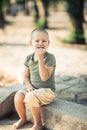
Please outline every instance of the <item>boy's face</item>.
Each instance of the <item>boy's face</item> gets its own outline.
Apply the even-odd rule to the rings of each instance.
[[[32,36],[31,43],[33,45],[35,53],[38,49],[39,49],[45,52],[46,52],[46,51],[48,47],[50,42],[49,41],[48,35],[44,32],[40,32],[36,31],[38,32],[34,32]]]

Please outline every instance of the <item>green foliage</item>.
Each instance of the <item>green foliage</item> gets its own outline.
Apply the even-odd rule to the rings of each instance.
[[[5,25],[13,25],[15,23],[11,21],[6,20],[4,21]]]
[[[45,8],[46,7],[50,6],[50,4],[58,3],[59,2],[63,2],[65,0],[60,1],[62,0],[41,0]]]
[[[26,1],[24,0],[16,0],[17,3],[24,3]]]
[[[24,0],[15,0],[18,2],[24,2]]]
[[[38,21],[35,23],[35,27],[40,28],[44,28],[45,27],[45,23],[43,22]]]
[[[79,30],[75,31],[77,32],[71,33],[70,33],[67,39],[56,38],[58,39],[58,40],[65,44],[77,44],[78,39],[79,40],[79,44],[83,44],[81,42],[81,38],[83,41],[84,37],[83,33]]]
[[[63,43],[64,44],[71,44],[73,40],[73,36],[70,37],[70,35],[67,39],[63,39],[59,37],[57,37],[57,40]]]
[[[5,5],[6,6],[8,2],[8,0],[0,0],[0,11],[2,11]]]
[[[1,0],[1,6],[3,7],[7,5],[8,1],[9,0]]]

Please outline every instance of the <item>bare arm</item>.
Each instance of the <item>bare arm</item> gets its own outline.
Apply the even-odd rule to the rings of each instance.
[[[39,72],[40,76],[42,81],[47,81],[51,75],[54,69],[54,66],[45,66],[44,61],[44,56],[43,52],[39,51],[41,52],[38,52],[37,56],[38,54],[38,58]]]
[[[44,61],[42,58],[40,61],[39,59],[39,73],[42,80],[43,81],[47,81],[51,75],[53,71],[54,67],[53,66],[47,67],[49,66],[45,66]]]
[[[35,89],[31,84],[29,79],[30,75],[29,68],[25,66],[24,75],[24,82],[27,86],[29,91],[31,91]]]

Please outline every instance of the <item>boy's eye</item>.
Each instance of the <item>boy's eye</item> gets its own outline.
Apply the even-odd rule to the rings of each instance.
[[[45,40],[42,42],[47,42]]]
[[[39,42],[39,40],[36,40],[36,42]]]

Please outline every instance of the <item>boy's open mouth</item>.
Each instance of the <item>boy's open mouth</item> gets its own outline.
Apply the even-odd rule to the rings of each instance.
[[[44,49],[44,47],[36,47],[39,49]]]

